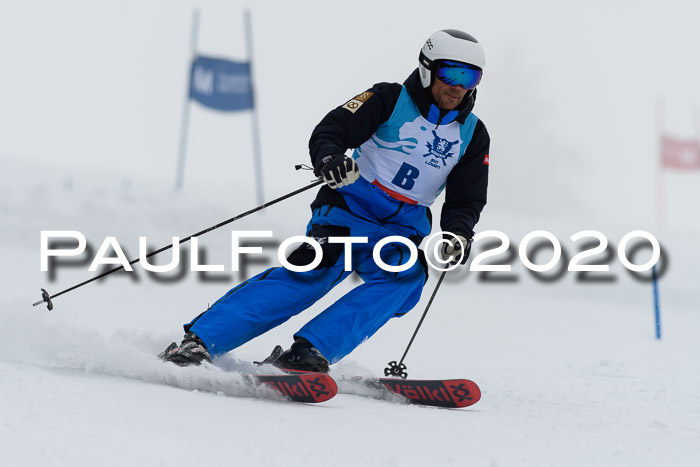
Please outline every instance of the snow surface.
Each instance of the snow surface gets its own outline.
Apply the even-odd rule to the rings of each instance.
[[[691,111],[700,107],[700,70],[689,57],[700,42],[694,22],[699,8],[687,2],[664,2],[665,11],[645,2],[591,2],[573,9],[553,1],[499,2],[479,6],[436,1],[430,12],[419,2],[401,2],[402,7],[365,2],[270,2],[270,8],[253,10],[267,200],[310,183],[312,176],[292,170],[292,164],[305,161],[307,135],[325,112],[379,80],[401,81],[410,71],[426,34],[446,26],[470,30],[486,44],[489,64],[475,112],[486,121],[492,137],[490,200],[478,228],[506,232],[514,247],[532,230],[550,230],[570,257],[578,250],[568,236],[592,228],[605,234],[613,248],[605,281],[580,281],[575,273],[531,274],[515,256],[512,271],[487,282],[478,274],[458,270],[448,275],[405,361],[413,378],[466,377],[480,384],[483,400],[468,409],[444,410],[343,395],[317,406],[254,398],[233,371],[267,355],[275,344],[290,345],[292,333],[355,282],[348,281],[310,310],[218,360],[216,369],[178,368],[160,363],[153,356],[182,335],[181,327],[242,278],[230,269],[230,230],[272,230],[277,240],[304,233],[311,191],[201,237],[207,263],[227,267],[204,280],[195,272],[167,283],[143,272],[116,275],[58,297],[53,311],[31,306],[43,286],[53,294],[92,276],[86,262],[58,269],[54,279],[39,270],[41,230],[79,230],[96,250],[106,236],[115,236],[131,258],[137,254],[139,235],[156,248],[254,207],[248,116],[224,116],[193,106],[185,191],[172,193],[192,7],[202,8],[200,50],[216,55],[242,56],[241,2],[121,2],[108,5],[79,1],[3,4],[0,16],[0,49],[11,69],[0,78],[0,162],[0,321],[0,464],[42,466],[111,465],[472,466],[696,466],[700,457],[700,273],[697,173],[657,172],[657,102],[665,102],[665,129],[681,136],[694,135]],[[389,360],[400,359],[438,277],[433,273],[420,304],[406,317],[394,320],[334,368],[332,374],[380,375]],[[664,339],[655,340],[652,286],[626,272],[614,253],[621,236],[637,228],[652,232],[664,247],[666,270],[659,284]],[[297,49],[324,57],[311,74],[301,65]],[[265,247],[262,263],[251,264],[249,275],[275,263],[275,250]],[[546,248],[532,259],[541,264],[549,258]],[[664,73],[640,72],[657,62]],[[642,249],[634,262],[643,263],[650,252]],[[656,181],[663,182],[663,198],[656,198]],[[600,70],[592,87],[590,67]]]

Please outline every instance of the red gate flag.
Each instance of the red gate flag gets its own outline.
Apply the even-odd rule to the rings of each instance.
[[[700,169],[700,144],[696,141],[680,140],[663,136],[662,141],[662,167],[684,169]]]

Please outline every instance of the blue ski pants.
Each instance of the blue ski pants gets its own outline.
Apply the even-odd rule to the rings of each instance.
[[[323,261],[315,269],[304,272],[294,272],[282,267],[270,268],[230,290],[207,310],[185,326],[186,331],[193,332],[202,340],[213,356],[223,354],[283,323],[312,305],[353,272],[345,270],[345,245],[323,241],[330,236],[368,237],[368,243],[352,244],[352,268],[364,282],[341,297],[296,332],[293,336],[306,338],[332,363],[339,361],[371,336],[391,318],[405,314],[418,303],[427,275],[423,259],[418,260],[407,270],[400,272],[388,272],[381,268],[372,257],[375,243],[388,236],[399,235],[407,237],[421,233],[400,223],[382,223],[362,217],[337,207],[324,206],[315,210],[307,230],[307,236],[316,238],[323,248]],[[392,242],[381,248],[380,257],[384,263],[395,267],[409,261],[410,251],[402,242]],[[303,244],[288,256],[290,264],[307,265],[314,259],[315,253],[308,244]],[[415,211],[419,206],[407,206],[410,212]],[[375,189],[365,186],[359,185],[363,189]],[[390,206],[397,207],[395,199]]]

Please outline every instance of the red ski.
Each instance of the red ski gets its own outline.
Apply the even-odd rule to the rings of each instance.
[[[334,397],[338,391],[338,387],[333,378],[326,374],[320,373],[300,373],[296,374],[266,375],[249,375],[255,384],[262,384],[273,389],[286,398],[295,402],[312,403],[317,403],[324,402]]]
[[[384,398],[391,394],[397,394],[404,397],[406,401],[410,403],[436,407],[459,408],[471,406],[480,400],[481,392],[477,384],[467,379],[438,379],[434,380],[416,379],[381,378],[346,377],[339,380],[341,393],[345,393],[361,395],[367,395],[371,397]],[[367,388],[372,389],[369,394]]]

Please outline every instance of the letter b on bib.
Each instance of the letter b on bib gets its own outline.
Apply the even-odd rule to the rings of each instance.
[[[420,174],[419,169],[409,164],[404,162],[397,172],[395,176],[392,181],[392,184],[406,190],[411,190],[415,184],[415,180]]]

